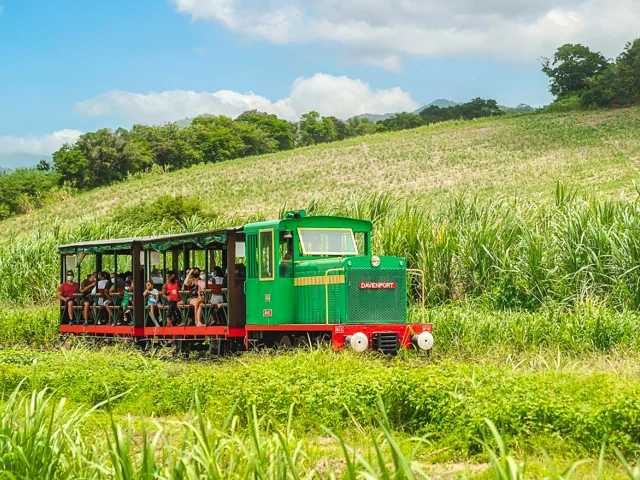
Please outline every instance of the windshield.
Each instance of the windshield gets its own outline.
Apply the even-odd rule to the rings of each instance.
[[[358,255],[358,250],[355,241],[352,229],[317,229],[305,228],[299,229],[299,233],[302,253],[305,255]]]

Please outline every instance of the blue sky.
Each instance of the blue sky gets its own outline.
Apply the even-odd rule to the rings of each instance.
[[[638,5],[634,0],[512,0],[488,0],[480,13],[475,0],[460,0],[450,11],[435,0],[408,0],[404,12],[392,0],[284,0],[280,2],[233,0],[117,0],[103,1],[0,0],[0,153],[24,152],[41,153],[58,147],[61,141],[104,126],[130,126],[135,122],[160,123],[204,112],[234,115],[244,108],[259,107],[292,119],[310,109],[343,117],[355,114],[405,110],[441,98],[464,101],[476,96],[491,97],[508,106],[523,102],[539,106],[552,100],[537,60],[565,40],[593,40],[596,48],[613,51],[633,36],[627,31],[640,30]],[[626,24],[616,39],[594,31],[589,18],[626,2]],[[549,12],[581,13],[582,25],[567,25]],[[619,18],[600,19],[603,28]]]

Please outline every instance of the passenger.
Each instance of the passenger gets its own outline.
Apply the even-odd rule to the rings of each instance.
[[[97,295],[97,306],[101,307],[105,307],[105,303],[108,299],[108,293],[111,286],[109,273],[105,271],[98,273],[98,281],[96,287],[95,285],[92,291],[92,294]],[[102,325],[102,320],[98,319],[97,325]]]
[[[162,273],[158,268],[154,268],[151,273],[150,276],[151,281],[152,281],[155,286],[162,285],[163,281]]]
[[[123,295],[121,305],[123,312],[122,320],[117,324],[129,324],[131,321],[131,317],[133,309],[133,287],[131,281],[125,281]]]
[[[207,320],[202,318],[203,314],[203,308],[205,304],[205,299],[204,292],[209,289],[213,287],[214,281],[211,277],[207,278],[206,272],[204,270],[200,270],[199,275],[198,286],[198,290],[200,299],[200,303],[198,309],[196,313],[196,324],[200,326],[206,326]]]
[[[95,277],[95,273],[91,273],[87,275],[86,279],[81,282],[80,288],[80,292],[83,296],[84,310],[83,308],[84,325],[87,326],[89,318],[89,309],[92,303],[93,299],[91,296],[94,288],[96,284]]]
[[[168,307],[167,326],[173,326],[171,319],[178,325],[183,326],[180,322],[180,314],[179,307],[183,305],[180,296],[180,284],[178,281],[176,272],[172,270],[168,270],[166,277],[166,282],[163,286],[162,294],[163,298],[167,301]]]
[[[107,312],[108,316],[109,324],[111,324],[113,319],[113,308],[118,302],[114,298],[115,294],[119,295],[123,294],[125,285],[124,281],[121,277],[122,274],[114,275],[116,274],[111,274],[111,279],[109,285],[107,299],[104,303],[104,306]]]
[[[210,280],[207,288],[211,291],[211,295],[209,298],[209,304],[213,305],[219,308],[221,304],[225,302],[224,298],[222,295],[222,289],[224,284],[223,269],[219,266],[214,266],[213,270],[210,274]],[[218,319],[215,311],[214,314],[210,320],[208,325],[215,325]]]
[[[224,274],[222,268],[219,266],[214,266],[212,274],[213,278],[214,284],[219,285],[223,285],[224,281]]]
[[[150,317],[155,326],[160,326],[157,318],[158,306],[158,299],[159,291],[155,287],[153,281],[148,281],[146,284],[146,289],[143,294],[144,297],[147,297],[147,304],[149,308],[150,313]]]
[[[194,307],[194,317],[196,326],[204,326],[200,319],[201,314],[200,310],[203,302],[202,293],[201,293],[204,288],[201,288],[200,281],[200,271],[197,267],[187,271],[187,277],[184,283],[184,288],[188,291],[187,298],[188,303]],[[205,286],[203,281],[202,287]]]
[[[122,292],[124,288],[124,281],[121,273],[116,276],[117,275],[113,272],[110,276],[110,282],[111,284],[110,288],[109,293],[114,293],[115,291]]]
[[[236,278],[246,278],[246,267],[243,263],[239,263],[235,265]]]
[[[66,281],[61,284],[58,291],[57,298],[66,305],[69,321],[69,325],[75,325],[73,308],[74,304],[74,297],[78,292],[78,284],[73,281],[74,277],[73,270],[67,271]]]

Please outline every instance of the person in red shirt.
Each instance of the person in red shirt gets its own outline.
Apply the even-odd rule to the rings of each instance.
[[[162,290],[163,297],[168,303],[168,307],[167,326],[173,326],[171,319],[178,324],[181,322],[179,308],[183,303],[180,296],[180,286],[175,271],[171,270],[167,272],[166,277],[167,281],[163,286],[163,292]]]
[[[72,325],[75,323],[74,318],[73,305],[74,307],[74,297],[78,292],[78,284],[73,281],[74,277],[73,271],[69,270],[67,273],[66,281],[61,285],[58,291],[57,298],[67,306],[68,312],[69,324]]]

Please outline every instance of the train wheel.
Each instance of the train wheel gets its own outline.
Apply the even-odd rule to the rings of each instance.
[[[295,346],[298,350],[299,349],[309,350],[311,345],[310,339],[308,335],[303,335],[298,337],[297,337],[295,341]]]
[[[278,341],[277,345],[279,349],[284,349],[282,350],[291,349],[293,344],[292,343],[291,337],[287,335],[282,335]]]
[[[328,334],[323,334],[315,338],[314,344],[320,349],[327,349],[331,347],[331,336]]]

